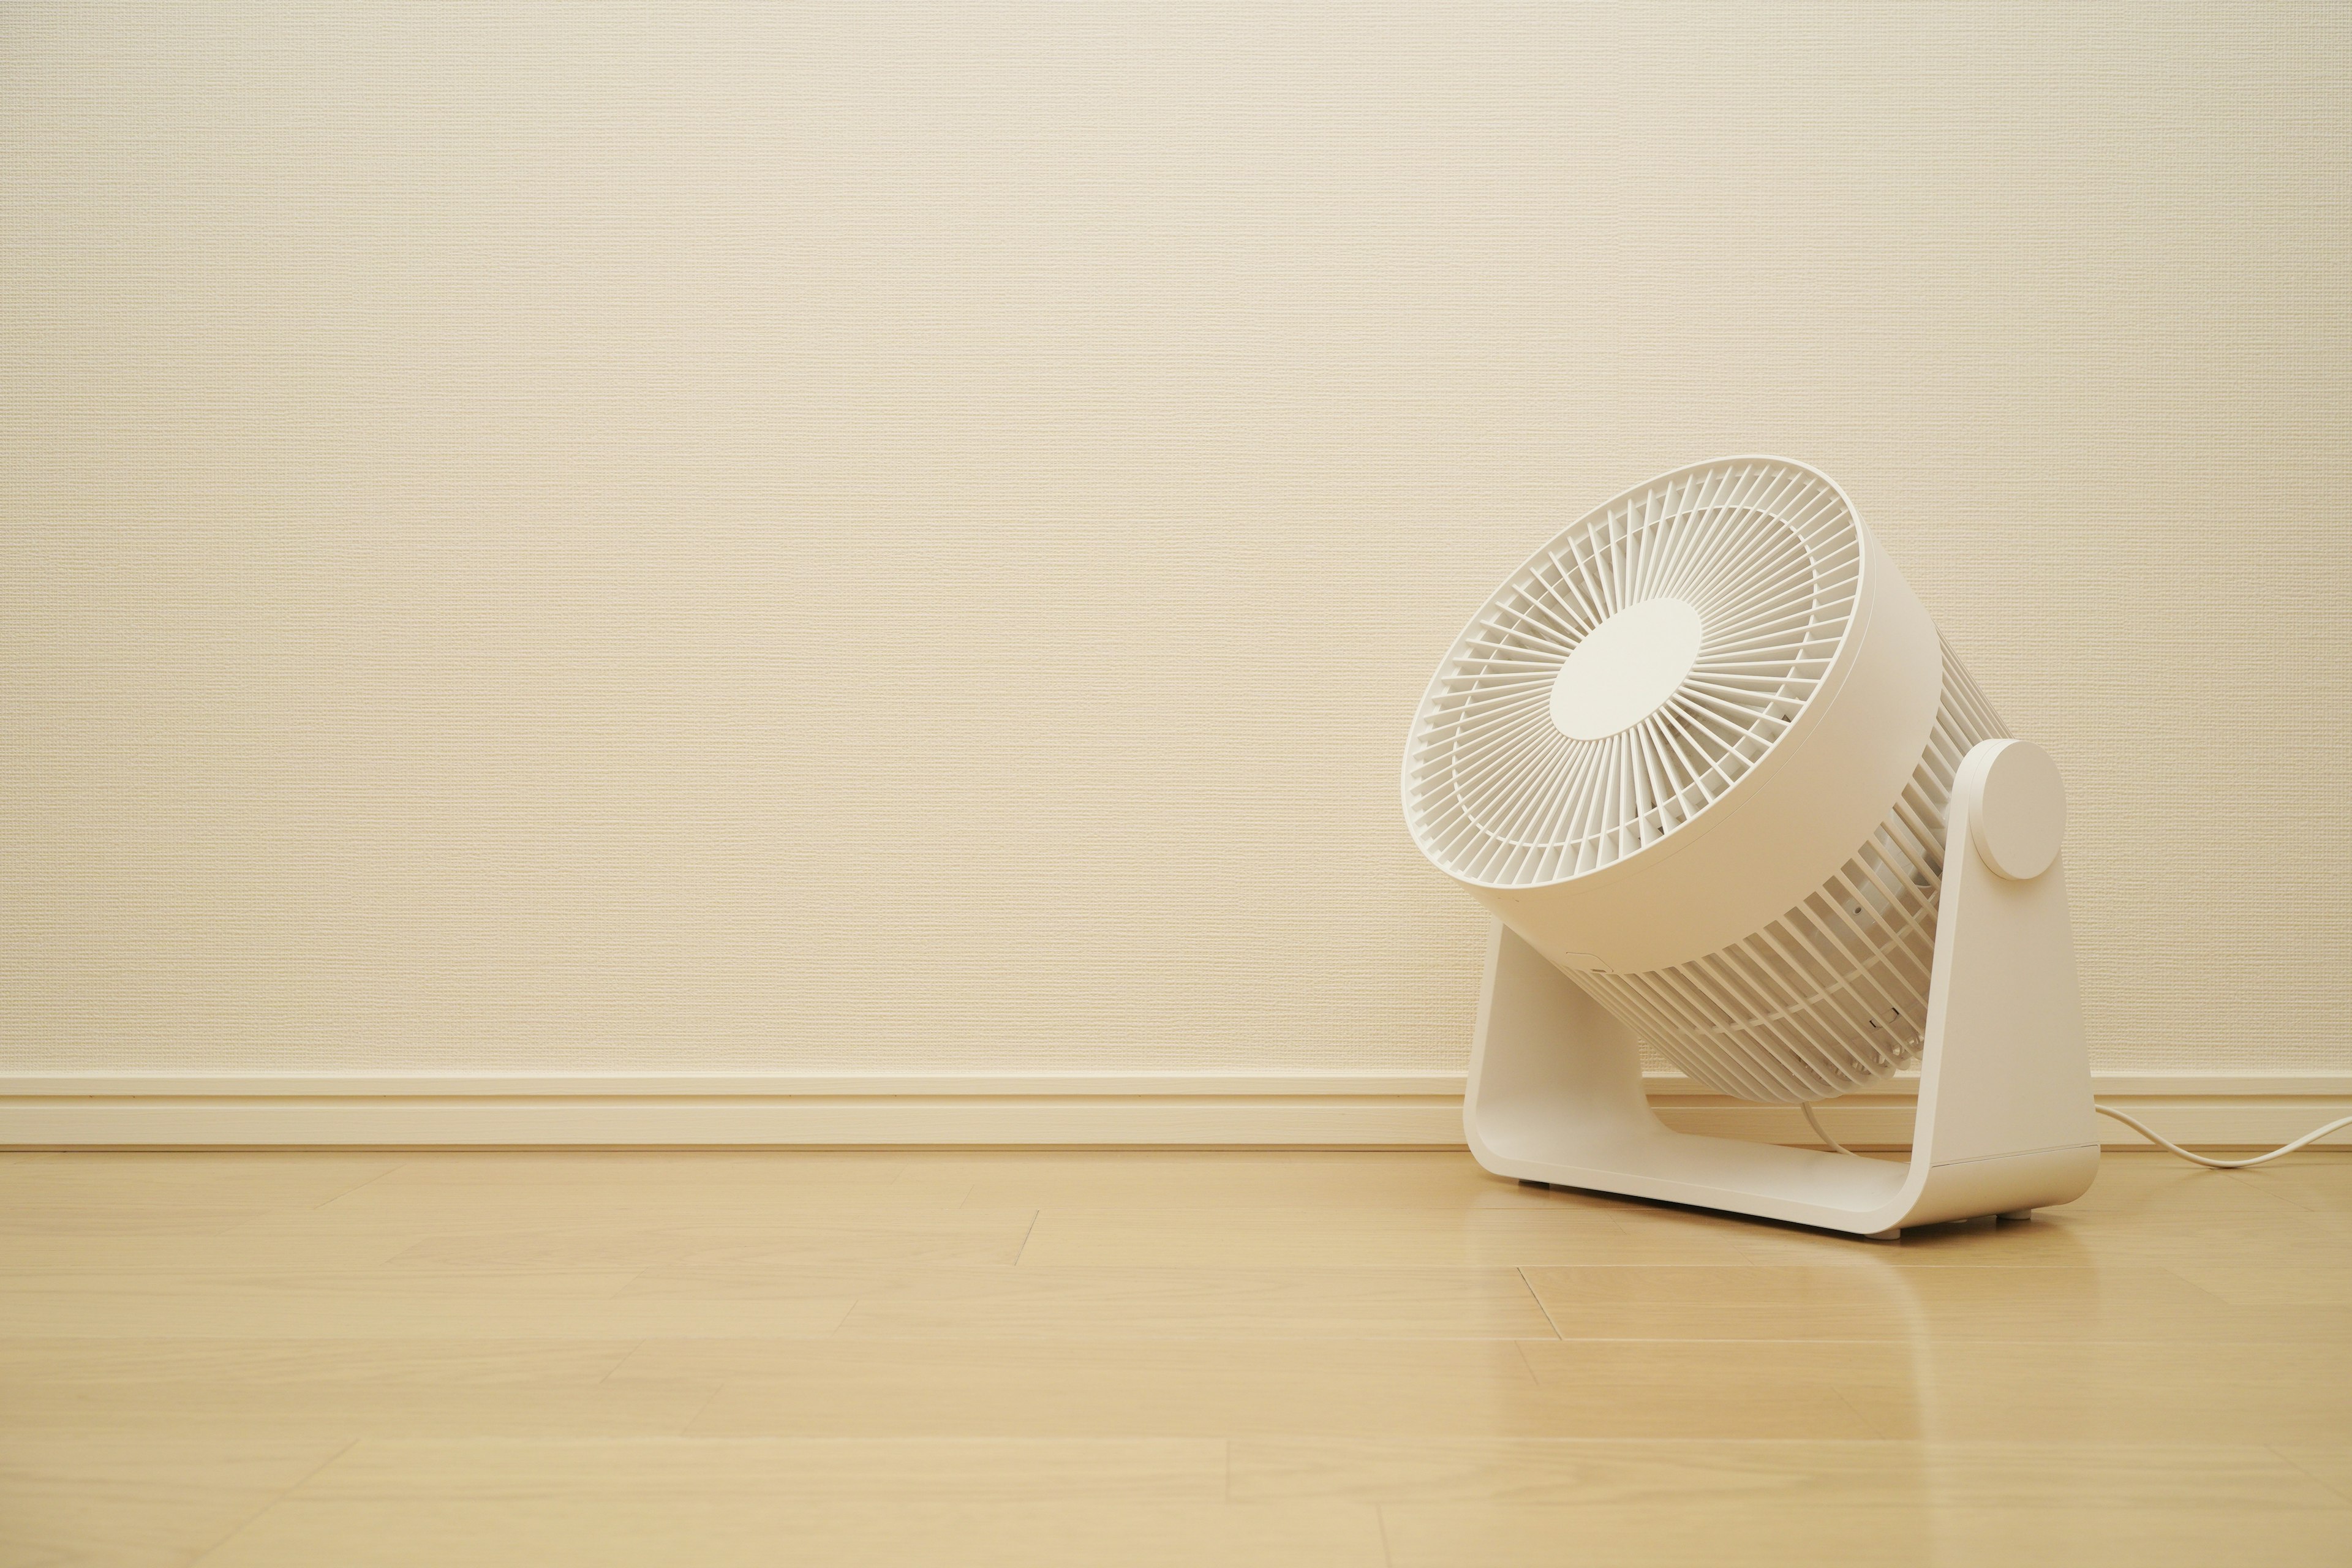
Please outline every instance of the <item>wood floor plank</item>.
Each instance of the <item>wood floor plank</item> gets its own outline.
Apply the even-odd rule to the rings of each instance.
[[[51,1298],[104,1297],[126,1302],[151,1299],[177,1305],[214,1300],[246,1300],[275,1299],[325,1304],[599,1298],[618,1295],[637,1278],[628,1269],[521,1268],[486,1277],[382,1268],[304,1268],[299,1259],[280,1254],[266,1266],[206,1262],[138,1271],[57,1270],[7,1280],[5,1300],[15,1306]]]
[[[184,1278],[237,1273],[268,1274],[298,1258],[301,1267],[344,1274],[382,1265],[415,1242],[406,1236],[331,1230],[294,1239],[265,1230],[272,1216],[257,1214],[215,1230],[138,1234],[136,1247],[125,1246],[125,1231],[105,1228],[79,1229],[68,1223],[31,1234],[22,1231],[0,1238],[0,1291],[15,1279],[37,1287],[40,1279],[71,1276]]]
[[[2352,1163],[2343,1156],[2306,1152],[2290,1163],[2242,1172],[2219,1171],[2196,1165],[2156,1150],[2104,1152],[2093,1187],[2076,1201],[2049,1212],[2085,1216],[2126,1216],[2144,1221],[2163,1221],[2192,1212],[2260,1212],[2281,1206],[2297,1207],[2298,1172],[2323,1170],[2329,1162],[2343,1162],[2343,1171],[2322,1181],[2323,1187],[2352,1172]]]
[[[1247,1505],[1137,1502],[944,1504],[912,1497],[820,1501],[792,1499],[667,1500],[348,1501],[289,1500],[268,1508],[204,1560],[202,1568],[511,1568],[518,1563],[554,1561],[572,1568],[772,1568],[780,1562],[858,1564],[860,1568],[1385,1568],[1384,1549],[1376,1510],[1358,1505]]]
[[[2069,1508],[2095,1498],[2100,1507],[2342,1510],[2346,1500],[2278,1453],[2263,1446],[2017,1443],[1949,1443],[1799,1439],[1627,1439],[1353,1436],[1236,1437],[1231,1451],[1232,1496],[1237,1500],[1674,1506],[1691,1498],[1744,1499],[1759,1506],[1865,1507]]]
[[[252,1206],[236,1207],[214,1205],[147,1204],[125,1197],[105,1202],[36,1199],[26,1198],[0,1205],[0,1237],[141,1238],[157,1237],[205,1237],[230,1233],[268,1215],[269,1210]]]
[[[496,1386],[366,1382],[259,1384],[185,1381],[144,1384],[37,1384],[12,1388],[0,1406],[0,1433],[239,1437],[255,1434],[347,1442],[365,1436],[659,1436],[681,1433],[715,1392],[709,1385],[634,1380],[628,1384],[584,1386],[515,1384]]]
[[[1627,1261],[1672,1261],[1663,1254],[1675,1233],[1707,1249],[1711,1262],[1728,1250],[1753,1263],[1864,1266],[2094,1267],[2107,1263],[2168,1265],[2183,1258],[2275,1258],[2282,1247],[2304,1257],[2321,1247],[2339,1256],[2352,1238],[2352,1207],[2340,1214],[2319,1201],[2297,1202],[2300,1187],[2259,1184],[2260,1173],[2221,1173],[2200,1169],[2163,1155],[2106,1155],[2093,1190],[2075,1204],[2042,1210],[2031,1225],[1977,1222],[1914,1227],[1896,1247],[1874,1244],[1848,1236],[1594,1194],[1523,1190],[1526,1206],[1540,1211],[1548,1205],[1571,1217],[1636,1219],[1662,1256]],[[1072,1203],[1039,1198],[1050,1221]],[[2324,1176],[2312,1184],[2322,1194],[2333,1189]]]
[[[965,1437],[511,1439],[365,1439],[352,1445],[291,1494],[301,1501],[727,1501],[751,1500],[810,1502],[920,1499],[934,1505],[1055,1502],[1222,1503],[1227,1500],[1227,1446],[1223,1439],[1096,1436],[1081,1438]],[[2332,1495],[2273,1455],[2268,1458],[2323,1495]]]
[[[408,1156],[341,1151],[231,1152],[155,1152],[55,1154],[37,1161],[0,1166],[0,1212],[51,1203],[112,1206],[136,1212],[162,1209],[227,1207],[257,1211],[312,1208],[353,1192],[400,1169]]]
[[[2287,1441],[2324,1445],[2352,1442],[2352,1342],[2309,1343],[2003,1342],[1658,1341],[1526,1342],[1520,1350],[1541,1385],[1559,1394],[1657,1389],[1662,1396],[1766,1382],[1833,1393],[1860,1415],[1876,1436],[1904,1439],[2255,1444]]]
[[[877,1266],[827,1267],[737,1259],[650,1268],[623,1288],[624,1298],[652,1302],[856,1299],[837,1332],[848,1338],[1178,1338],[1367,1337],[1510,1339],[1550,1334],[1549,1323],[1518,1271],[1502,1268],[1079,1268]]]
[[[593,1217],[609,1213],[702,1214],[715,1217],[882,1207],[943,1209],[960,1205],[965,1186],[909,1180],[934,1168],[904,1153],[880,1159],[850,1152],[605,1151],[528,1152],[431,1152],[410,1157],[391,1172],[319,1206],[319,1216],[346,1225],[369,1219],[450,1225],[481,1213],[492,1225]]]
[[[902,1181],[917,1170],[937,1168],[940,1160],[929,1152],[887,1149],[798,1149],[790,1151],[614,1149],[493,1150],[414,1151],[401,1155],[386,1189],[414,1196],[436,1189],[469,1194],[539,1189],[563,1192],[665,1188],[702,1196],[748,1189],[771,1192],[817,1186],[886,1185]]]
[[[882,1288],[862,1293],[836,1332],[849,1338],[1523,1338],[1551,1331],[1542,1309],[1517,1270],[1507,1268],[910,1268]],[[655,1291],[728,1290],[746,1280],[740,1270],[689,1266],[647,1272],[631,1289]]]
[[[2352,1215],[2352,1150],[2306,1150],[2286,1159],[2252,1170],[2210,1173],[2232,1187],[2247,1194],[2263,1194],[2308,1210],[2339,1215]],[[2150,1164],[2160,1163],[2155,1157],[2147,1157]]]
[[[177,1440],[133,1433],[95,1437],[0,1431],[0,1563],[61,1568],[184,1568],[346,1447],[344,1442],[249,1436]]]
[[[2352,1247],[2327,1248],[2312,1245],[2289,1244],[2265,1247],[2259,1239],[2241,1236],[2201,1255],[2183,1255],[2168,1265],[2169,1271],[2213,1296],[2234,1305],[2255,1307],[2342,1307],[2352,1303]]]
[[[1505,1342],[1426,1341],[778,1342],[649,1342],[613,1375],[718,1381],[723,1385],[689,1428],[694,1435],[1009,1436],[1305,1434],[1600,1436],[1871,1436],[1876,1429],[1810,1368],[1713,1387],[1695,1386],[1655,1366],[1627,1375],[1539,1384],[1517,1345]]]
[[[2273,1445],[2273,1451],[2347,1501],[2352,1501],[2352,1443],[2326,1446],[2288,1443]]]
[[[422,1271],[490,1273],[605,1269],[638,1270],[689,1263],[724,1268],[877,1263],[1011,1265],[1020,1258],[1035,1219],[1034,1211],[950,1208],[935,1212],[835,1210],[786,1220],[767,1215],[722,1225],[703,1218],[652,1226],[631,1223],[634,1216],[571,1220],[560,1227],[427,1236],[404,1246],[386,1260],[387,1268]]]
[[[0,1336],[79,1338],[394,1339],[398,1338],[505,1339],[539,1337],[602,1340],[760,1333],[795,1336],[835,1331],[855,1303],[854,1296],[789,1296],[780,1291],[760,1298],[622,1295],[635,1278],[628,1274],[457,1275],[388,1270],[310,1277],[288,1272],[215,1276],[79,1275],[0,1283]]]
[[[1654,1266],[1533,1267],[1524,1271],[1561,1338],[1663,1338],[1773,1340],[2052,1339],[2116,1341],[2192,1339],[2338,1341],[2352,1338],[2352,1307],[2325,1302],[2279,1306],[2233,1305],[2161,1268],[1925,1268],[1889,1264],[1884,1267],[1770,1265],[1737,1268]]]
[[[188,1381],[251,1388],[320,1384],[421,1384],[487,1388],[520,1384],[586,1385],[602,1383],[635,1351],[636,1342],[548,1339],[500,1340],[84,1337],[0,1340],[0,1393],[37,1384],[107,1384],[142,1386]]]
[[[2260,1563],[2265,1568],[2341,1568],[2348,1514],[2311,1510],[2207,1510],[2192,1507],[1992,1509],[1937,1503],[1921,1507],[1827,1509],[1805,1505],[1774,1506],[1699,1496],[1672,1505],[1529,1506],[1486,1503],[1384,1505],[1381,1510],[1390,1563],[1396,1568],[1539,1568],[1572,1562],[1581,1568],[1812,1568],[1827,1563],[1869,1564],[1874,1568],[1947,1568],[1952,1564],[2063,1564],[2084,1568],[2211,1568],[2218,1563]]]
[[[1281,1207],[1151,1210],[1149,1225],[1138,1225],[1133,1215],[1112,1209],[1048,1209],[1041,1213],[1021,1259],[1025,1266],[1249,1268],[1283,1265],[1334,1268],[1486,1266],[1605,1263],[1739,1263],[1747,1260],[1736,1238],[1720,1231],[1663,1223],[1641,1210],[1619,1213],[1569,1207],[1471,1205],[1451,1209],[1430,1205],[1397,1209]]]
[[[1535,1190],[1484,1171],[1454,1151],[1211,1151],[1125,1152],[1107,1160],[1099,1151],[989,1151],[940,1154],[930,1170],[961,1180],[971,1206],[1152,1214],[1164,1209],[1248,1209],[1266,1205],[1337,1212],[1368,1209],[1387,1212],[1495,1208],[1543,1212],[1581,1208],[1603,1215],[1622,1208],[1616,1201]]]
[[[1883,1245],[1790,1226],[1739,1226],[1730,1233],[1747,1261],[1765,1265],[2025,1268],[2132,1266],[2174,1268],[2185,1263],[2252,1267],[2273,1262],[2284,1255],[2352,1259],[2352,1240],[2332,1229],[2324,1215],[2278,1202],[2257,1208],[2191,1208],[2155,1220],[2143,1217],[2117,1220],[2077,1215],[2071,1209],[2048,1210],[2031,1224],[1976,1222],[1913,1228],[1897,1244]]]
[[[413,1243],[433,1237],[477,1237],[594,1229],[640,1233],[682,1226],[712,1229],[771,1229],[896,1218],[908,1227],[950,1228],[962,1210],[957,1201],[925,1196],[916,1188],[884,1183],[835,1189],[801,1187],[772,1196],[748,1192],[720,1192],[706,1201],[657,1189],[600,1194],[585,1190],[523,1190],[467,1199],[453,1190],[382,1194],[372,1190],[314,1211],[251,1216],[241,1228],[297,1243],[322,1237],[403,1237]],[[967,1230],[993,1223],[984,1215],[1005,1211],[970,1211]]]

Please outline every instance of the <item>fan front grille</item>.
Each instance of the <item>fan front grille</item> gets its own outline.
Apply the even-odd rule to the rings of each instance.
[[[1437,866],[1465,880],[1500,889],[1541,886],[1598,870],[1668,835],[1731,790],[1788,729],[1826,673],[1853,615],[1863,545],[1856,519],[1834,487],[1810,471],[1768,459],[1725,461],[1674,476],[1604,507],[1558,536],[1491,599],[1456,645],[1426,695],[1407,752],[1406,813],[1417,843]],[[1622,609],[1665,598],[1696,610],[1701,634],[1696,662],[1663,702],[1626,729],[1595,740],[1574,739],[1553,721],[1551,697],[1562,668],[1591,632]]]
[[[1643,973],[1579,973],[1572,977],[1685,1073],[1726,1093],[1754,1100],[1791,1103],[1850,1093],[1918,1059],[1932,972],[1948,809],[1953,775],[1970,747],[2008,731],[1948,646],[1944,647],[1939,709],[1924,753],[1903,794],[1870,837],[1821,889],[1754,936],[1690,963]]]

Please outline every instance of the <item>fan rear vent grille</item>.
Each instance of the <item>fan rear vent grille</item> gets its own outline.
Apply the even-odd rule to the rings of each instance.
[[[2008,731],[1947,645],[1938,711],[1921,761],[1898,801],[1868,839],[1820,889],[1755,935],[1705,957],[1666,969],[1633,974],[1579,973],[1574,978],[1685,1073],[1726,1093],[1754,1100],[1791,1103],[1853,1092],[1918,1059],[1933,963],[1948,801],[1953,775],[1970,747]]]

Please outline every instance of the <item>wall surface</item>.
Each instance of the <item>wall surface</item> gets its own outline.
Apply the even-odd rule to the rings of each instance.
[[[2105,1072],[2352,1072],[2352,9],[2204,7],[157,7],[11,5],[0,11],[5,513],[0,563],[0,1068],[22,1072],[1458,1072],[1466,1049],[1482,925],[1404,837],[1395,791],[1405,722],[1458,624],[1535,543],[1616,489],[1694,458],[1759,450],[1812,461],[1846,485],[2014,728],[2055,752],[2074,791],[2071,859],[2095,1063]]]

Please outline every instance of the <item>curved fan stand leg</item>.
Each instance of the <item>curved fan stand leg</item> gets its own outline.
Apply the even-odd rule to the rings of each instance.
[[[1578,985],[1498,921],[1490,941],[1465,1110],[1468,1145],[1484,1168],[1507,1177],[1706,1207],[1882,1238],[1908,1226],[2021,1212],[2074,1200],[2095,1178],[2098,1150],[2062,858],[2036,877],[2016,881],[1997,874],[1974,848],[1967,801],[1957,792],[1950,818],[1912,1159],[1907,1163],[1674,1132],[1658,1121],[1643,1092],[1637,1046],[1629,1031]]]

